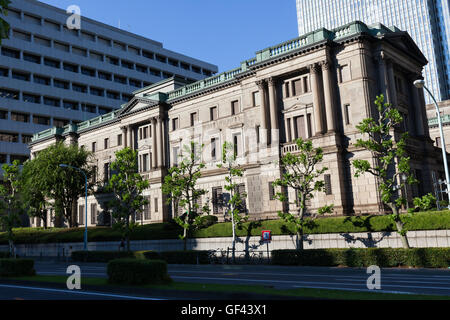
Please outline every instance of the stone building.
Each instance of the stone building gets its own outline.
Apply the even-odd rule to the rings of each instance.
[[[426,106],[430,136],[431,139],[433,140],[436,147],[440,147],[442,146],[439,129],[438,120],[436,113],[436,108],[434,104],[430,104]],[[450,100],[446,100],[444,101],[438,102],[438,105],[440,113],[443,126],[444,138],[446,146],[446,151],[450,150]]]
[[[170,206],[166,205],[161,190],[162,181],[169,167],[175,164],[183,147],[193,141],[204,145],[202,159],[207,165],[198,184],[209,192],[202,199],[203,204],[209,201],[212,213],[221,219],[225,210],[219,203],[225,192],[224,170],[217,168],[221,155],[221,145],[226,141],[234,143],[238,156],[238,163],[245,169],[239,189],[247,194],[245,203],[246,211],[251,219],[276,218],[278,210],[283,210],[282,204],[273,198],[272,182],[280,176],[280,168],[277,163],[283,154],[297,151],[294,139],[301,137],[312,140],[314,146],[324,148],[324,161],[320,164],[330,169],[323,175],[327,191],[316,195],[308,205],[308,211],[313,212],[325,204],[334,204],[335,214],[354,214],[377,213],[384,209],[379,196],[376,179],[369,174],[355,178],[351,161],[358,159],[374,160],[371,153],[354,146],[356,139],[361,137],[355,127],[365,118],[375,116],[376,110],[374,103],[377,95],[384,94],[388,102],[396,106],[406,118],[404,125],[398,128],[398,134],[407,129],[410,133],[408,144],[413,172],[422,183],[406,190],[409,198],[431,191],[431,171],[440,171],[441,165],[429,135],[423,91],[414,87],[413,81],[421,77],[426,60],[408,34],[393,27],[389,28],[379,24],[368,26],[360,22],[354,22],[332,30],[320,29],[295,39],[258,51],[256,57],[242,62],[238,68],[189,84],[176,76],[135,92],[131,101],[118,110],[76,125],[50,129],[35,135],[30,145],[32,157],[38,152],[59,140],[83,146],[95,152],[98,181],[107,180],[110,175],[110,164],[114,159],[114,153],[126,146],[139,151],[139,164],[142,175],[150,181],[150,187],[145,193],[151,202],[139,219],[144,223],[167,221],[175,214]],[[98,213],[105,198],[91,196],[88,201],[89,225],[99,224]],[[84,212],[84,199],[79,199],[79,213]],[[296,197],[290,189],[288,193],[291,201]],[[289,210],[295,211],[294,205],[289,205]],[[79,215],[80,226],[85,223]]]

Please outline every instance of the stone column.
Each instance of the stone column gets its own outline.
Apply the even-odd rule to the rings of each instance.
[[[128,146],[127,133],[127,128],[128,127],[125,126],[121,127],[124,146],[126,148]]]
[[[157,119],[156,127],[157,141],[157,167],[160,168],[163,166],[162,157],[162,120],[161,116],[158,116]]]
[[[322,134],[323,132],[323,121],[322,119],[323,115],[322,108],[321,104],[322,104],[321,94],[320,90],[321,88],[320,84],[319,69],[317,64],[313,64],[309,66],[311,78],[311,82],[313,97],[314,118],[315,122],[315,135]]]
[[[396,90],[394,73],[392,60],[389,59],[387,62],[387,73],[388,83],[389,98],[388,102],[392,104],[393,106],[397,106],[397,94]]]
[[[412,107],[411,111],[414,116],[416,133],[419,136],[424,136],[425,132],[424,127],[423,110],[427,107],[421,105],[421,101],[420,101],[418,89],[414,86],[413,82],[421,77],[415,74],[410,74],[407,79],[409,88],[411,93],[410,101],[412,102]]]
[[[270,112],[271,134],[271,144],[276,143],[278,143],[279,139],[279,131],[278,110],[276,92],[276,80],[272,77],[268,79],[268,88],[270,107]]]
[[[157,142],[156,120],[157,119],[153,118],[151,120],[152,139],[152,169],[156,169],[157,167],[157,146],[156,148]]]
[[[325,61],[320,65],[322,66],[323,82],[324,93],[325,103],[326,114],[327,126],[327,132],[335,132],[336,127],[335,126],[335,112],[334,97],[332,83],[331,66],[331,62]]]
[[[390,93],[387,86],[387,77],[386,62],[384,52],[380,52],[375,58],[375,61],[378,66],[378,73],[379,91],[376,95],[383,94],[385,98],[384,102],[385,101],[386,102],[390,100],[390,96],[389,98]]]
[[[129,125],[127,129],[129,142],[129,146],[133,151],[134,149],[133,132],[133,129],[131,125]]]
[[[285,130],[286,138],[287,142],[290,142],[292,139],[292,135],[290,125],[291,120],[286,118],[285,121]]]
[[[260,142],[263,147],[267,146],[268,140],[268,135],[267,114],[267,108],[265,90],[265,80],[261,80],[256,82],[257,86],[258,84],[260,99],[261,123],[260,132],[261,137],[260,138]]]
[[[299,138],[296,136],[295,129],[296,125],[295,120],[295,118],[293,117],[289,118],[291,119],[291,141],[296,140],[294,139]]]

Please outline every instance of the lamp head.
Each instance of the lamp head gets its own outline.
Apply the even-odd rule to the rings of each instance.
[[[421,79],[414,81],[414,86],[419,89],[422,89],[424,87],[425,81],[423,80],[419,80]]]

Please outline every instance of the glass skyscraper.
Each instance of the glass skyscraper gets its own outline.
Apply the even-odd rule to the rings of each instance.
[[[381,23],[388,26],[395,26],[402,30],[407,31],[429,61],[428,65],[424,68],[424,76],[427,86],[438,101],[450,99],[450,54],[449,50],[450,36],[450,0],[297,0],[297,11],[299,36],[323,27],[330,29],[335,28],[356,20],[360,20],[366,24]],[[428,104],[432,101],[429,96],[425,95]]]

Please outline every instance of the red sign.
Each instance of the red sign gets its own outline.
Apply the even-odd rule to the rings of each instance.
[[[270,242],[271,240],[271,231],[269,230],[266,230],[262,231],[262,241],[266,242]]]

